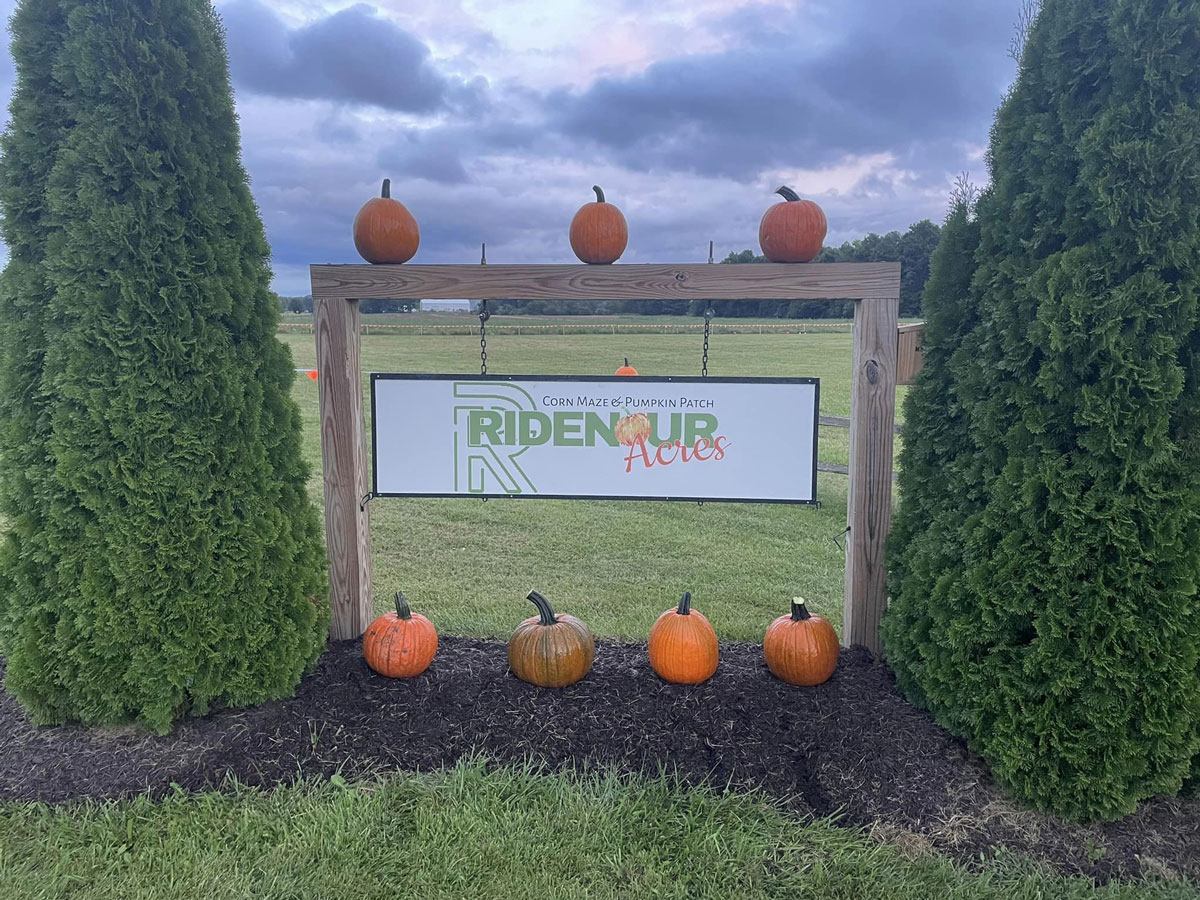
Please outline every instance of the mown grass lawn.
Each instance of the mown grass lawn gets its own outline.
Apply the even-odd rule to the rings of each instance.
[[[973,872],[942,859],[917,835],[883,829],[886,841],[824,821],[800,821],[763,797],[686,789],[669,779],[577,777],[462,764],[445,773],[399,774],[348,784],[339,779],[264,792],[230,785],[225,792],[54,807],[11,803],[0,805],[0,898],[389,898],[400,896],[427,898],[830,898],[1193,898],[1200,895],[1189,882],[1094,885],[1044,872],[1024,857],[1005,853]],[[523,595],[535,586],[588,620],[596,634],[643,641],[653,619],[686,587],[726,640],[756,641],[793,594],[804,594],[840,628],[843,557],[832,539],[845,527],[846,480],[830,474],[819,479],[822,509],[765,505],[550,501],[378,500],[371,505],[376,608],[387,609],[393,591],[402,588],[444,633],[503,638],[529,611]],[[692,335],[497,336],[488,345],[492,372],[609,374],[626,354],[646,374],[690,374],[699,369],[699,341]],[[822,413],[849,415],[850,335],[722,335],[713,345],[710,371],[715,375],[815,375],[822,378]],[[368,371],[477,372],[479,342],[470,336],[371,336],[364,340],[364,390]],[[311,495],[321,503],[316,384],[299,378],[293,392],[303,411]],[[821,459],[845,460],[845,432],[822,428]],[[299,367],[315,364],[311,335],[286,335]]]
[[[226,792],[60,809],[9,806],[0,824],[0,895],[9,900],[76,898],[157,900],[171,898],[421,898],[425,900],[556,900],[560,898],[685,898],[691,900],[842,898],[846,900],[1077,898],[1194,898],[1186,884],[1111,885],[1104,888],[1043,872],[1019,857],[1001,858],[981,872],[969,872],[940,859],[919,843],[890,846],[825,821],[798,822],[764,798],[685,789],[668,779],[571,777],[511,769],[489,772],[477,764],[462,764],[445,774],[395,776],[349,784],[336,780],[264,792],[241,788]]]
[[[388,609],[394,592],[401,589],[447,633],[504,638],[527,612],[524,597],[534,587],[583,616],[597,634],[643,640],[656,616],[687,588],[723,638],[756,641],[794,595],[804,596],[840,629],[844,557],[835,540],[845,527],[846,477],[821,474],[818,479],[821,508],[759,504],[706,504],[600,501],[484,502],[466,499],[382,499],[371,502],[374,602],[379,612]],[[496,336],[488,341],[489,371],[497,373],[611,374],[627,355],[643,374],[699,374],[701,343],[696,335],[602,335]],[[709,369],[712,376],[815,376],[821,379],[821,412],[828,415],[849,416],[851,335],[840,333],[771,335],[721,335],[711,343]],[[477,373],[480,344],[475,336],[367,335],[363,341],[363,391],[371,371]],[[312,467],[311,492],[321,502],[317,384],[299,378],[293,391],[305,418],[305,454]],[[819,458],[845,464],[849,455],[846,429],[821,428]],[[298,366],[315,366],[315,350],[311,334],[284,335]]]

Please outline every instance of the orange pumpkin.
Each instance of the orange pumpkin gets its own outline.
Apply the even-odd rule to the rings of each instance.
[[[650,663],[656,673],[666,681],[683,684],[697,684],[705,681],[713,675],[718,665],[718,641],[714,630],[706,617],[690,608],[691,592],[684,592],[677,608],[664,611],[651,628],[648,647]]]
[[[629,364],[627,356],[624,360],[624,365],[620,366],[616,371],[615,374],[619,376],[637,376],[638,374],[637,370]]]
[[[401,264],[412,258],[419,247],[419,228],[415,219],[405,206],[390,197],[390,179],[383,179],[381,197],[369,200],[358,212],[353,223],[353,237],[357,251],[368,262],[374,264]]]
[[[419,675],[428,668],[436,652],[438,641],[436,629],[424,615],[411,613],[404,592],[395,594],[396,611],[387,613],[374,620],[368,627],[363,638],[363,653],[369,667],[383,676],[404,678]]]
[[[651,426],[646,413],[639,413],[628,415],[618,420],[614,428],[614,434],[619,444],[633,446],[637,443],[649,440],[651,433]]]
[[[611,264],[619,258],[626,248],[628,235],[626,222],[621,212],[616,206],[606,202],[602,188],[593,185],[598,200],[586,204],[577,211],[570,224],[569,237],[572,249],[580,260],[589,264]]]
[[[820,253],[827,230],[827,221],[821,207],[814,202],[801,199],[790,187],[782,186],[776,192],[784,197],[785,202],[770,207],[761,219],[759,238],[763,253],[767,260],[773,262],[794,263],[811,261]]]
[[[561,688],[577,682],[589,672],[595,656],[594,640],[586,624],[571,615],[555,615],[546,597],[532,590],[527,597],[537,606],[539,615],[526,619],[517,627],[508,644],[508,662],[513,673],[522,680],[543,687]]]
[[[766,662],[773,675],[793,685],[810,686],[821,684],[830,678],[836,666],[840,649],[838,638],[831,624],[825,619],[808,611],[802,598],[793,598],[791,615],[778,617],[767,629],[763,645]]]

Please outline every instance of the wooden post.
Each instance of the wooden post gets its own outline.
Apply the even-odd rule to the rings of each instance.
[[[882,648],[878,628],[887,603],[884,549],[890,527],[899,299],[864,299],[856,302],[853,332],[853,363],[851,403],[849,483],[843,645],[862,645],[878,656]]]
[[[897,385],[911,385],[923,367],[924,363],[923,337],[924,323],[899,326],[898,332]]]
[[[369,514],[362,502],[369,490],[361,368],[360,312],[358,300],[314,297],[314,331],[316,336],[326,532],[332,607],[331,637],[337,641],[360,637],[372,618],[371,561]]]

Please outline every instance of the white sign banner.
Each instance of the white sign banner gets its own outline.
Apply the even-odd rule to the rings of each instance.
[[[376,496],[453,496],[733,501],[815,503],[819,382],[815,379],[798,379],[423,375],[371,374],[374,487]]]

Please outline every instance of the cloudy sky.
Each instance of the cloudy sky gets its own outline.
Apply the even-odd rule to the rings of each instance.
[[[702,262],[712,239],[718,256],[757,245],[757,223],[780,183],[820,202],[830,222],[829,244],[906,226],[926,216],[940,222],[952,181],[962,170],[984,180],[983,151],[994,109],[1015,71],[1007,52],[1020,0],[393,0],[359,3],[322,0],[226,0],[216,3],[226,25],[245,161],[274,252],[275,289],[284,294],[308,294],[308,263],[357,261],[349,229],[355,213],[386,176],[422,227],[417,262],[477,262],[480,242],[487,241],[489,262],[573,262],[566,231],[571,217],[599,183],[629,221],[630,241],[622,262]],[[7,55],[0,88],[7,97],[13,73]],[[15,2],[0,0],[5,19]]]

